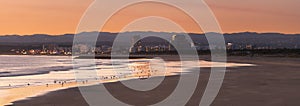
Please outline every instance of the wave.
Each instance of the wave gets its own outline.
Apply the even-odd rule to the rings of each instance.
[[[26,69],[22,69],[22,70],[7,72],[9,71],[0,72],[0,77],[10,77],[23,76],[34,75],[47,74],[51,72],[62,71],[69,71],[75,69],[77,69],[85,67],[90,67],[96,65],[94,64],[84,64],[86,65],[82,65],[78,66],[80,65],[72,66],[74,65],[66,66],[59,66],[43,67],[34,68]]]

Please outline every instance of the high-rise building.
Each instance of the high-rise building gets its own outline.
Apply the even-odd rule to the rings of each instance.
[[[173,35],[172,37],[171,44],[178,49],[187,49],[191,48],[191,43],[186,39],[184,35]],[[172,49],[174,49],[173,47]]]
[[[230,50],[234,49],[233,46],[234,46],[233,43],[229,42],[230,43],[226,43],[228,44],[226,45],[228,50]]]
[[[136,35],[132,37],[131,42],[131,47],[129,51],[130,53],[134,53],[139,51],[139,48],[142,48],[141,42],[142,44],[140,35]]]
[[[141,37],[138,35],[136,35],[132,37],[131,44],[133,46],[140,46],[141,44],[141,40],[140,42]]]

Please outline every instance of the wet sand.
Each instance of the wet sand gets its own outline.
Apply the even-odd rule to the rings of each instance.
[[[16,88],[12,88],[8,90],[4,90],[6,91],[3,93],[7,95],[1,95],[0,105],[4,105],[11,102],[22,99],[26,100],[27,98],[25,97],[32,97],[36,96],[43,95],[48,92],[57,90],[58,89],[66,89],[72,87],[76,87],[77,85],[77,83],[73,82],[67,82],[69,83],[65,83],[63,86],[60,84],[49,84],[48,86],[46,85],[41,85],[31,86]]]
[[[229,57],[228,61],[232,62],[249,63],[259,65],[254,67],[248,67],[228,68],[222,87],[212,106],[296,106],[300,105],[300,93],[298,93],[300,88],[300,59],[294,58],[259,57]],[[178,82],[180,76],[171,76],[165,78],[164,82],[159,87],[147,92],[136,92],[125,87],[119,82],[103,84],[107,87],[109,87],[115,97],[131,105],[150,105],[158,102],[169,96],[171,94]],[[88,106],[87,102],[84,99],[77,88],[69,88],[69,89],[54,91],[41,96],[34,97],[27,100],[23,100],[14,102],[14,106]],[[197,87],[192,97],[186,105],[195,106],[199,104],[210,75],[209,68],[202,68]],[[104,86],[102,85],[87,86],[87,88],[93,88],[97,86]]]

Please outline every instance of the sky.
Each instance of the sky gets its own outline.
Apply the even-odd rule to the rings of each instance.
[[[21,35],[40,34],[50,34],[55,35],[69,33],[75,33],[79,22],[82,16],[88,7],[94,0],[0,0],[0,35],[8,35],[17,34]],[[247,31],[254,32],[275,32],[292,34],[296,33],[300,33],[300,14],[299,10],[300,4],[300,0],[225,0],[204,0],[212,10],[218,21],[223,32],[228,33],[243,32]],[[190,32],[201,33],[201,31],[195,29],[188,17],[182,16],[175,16],[178,14],[176,11],[167,11],[167,8],[163,8],[158,5],[150,5],[148,6],[139,6],[146,8],[147,12],[146,13],[136,10],[140,7],[125,9],[123,13],[117,14],[117,18],[105,27],[102,31],[116,32],[123,28],[125,23],[127,23],[137,16],[141,16],[149,13],[152,14],[168,14],[168,12],[172,12],[172,15],[166,15],[167,18],[173,17],[171,20],[183,26],[188,26],[187,31]],[[141,21],[135,26],[124,29],[131,31],[147,30],[171,32],[176,31],[174,27],[168,27],[168,25],[172,25],[174,24],[163,24],[165,20],[157,19],[152,19],[154,20],[144,23],[150,23],[154,25],[153,27],[141,27],[145,26]],[[195,8],[198,6],[193,4],[193,0],[186,0],[183,2],[179,0],[189,8]],[[160,26],[164,25],[164,28],[155,28],[156,26]],[[106,8],[100,11],[107,11]]]

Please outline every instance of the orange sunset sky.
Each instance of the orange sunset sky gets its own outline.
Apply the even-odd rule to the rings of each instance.
[[[94,0],[0,0],[0,35],[5,35],[18,34],[22,35],[37,34],[54,34],[75,33],[78,24],[84,12],[93,1]],[[224,33],[229,33],[249,31],[254,32],[269,32],[292,33],[300,33],[300,14],[299,10],[300,4],[300,0],[205,0],[215,14]],[[117,17],[126,21],[130,20],[130,16],[140,15],[140,13],[127,11],[127,14],[119,14]],[[116,32],[119,24],[115,24],[102,30],[105,31]],[[193,0],[183,0],[189,8],[194,8],[198,5],[193,5]],[[178,22],[182,22],[186,20],[186,18],[179,16],[175,17]],[[148,10],[154,12],[164,10],[156,6],[155,8]],[[192,28],[187,31],[190,32],[198,32]],[[172,32],[172,29],[167,28],[162,31],[167,31]],[[130,30],[140,30],[139,28]],[[156,32],[160,30],[152,29]],[[105,9],[101,10],[105,12]]]

